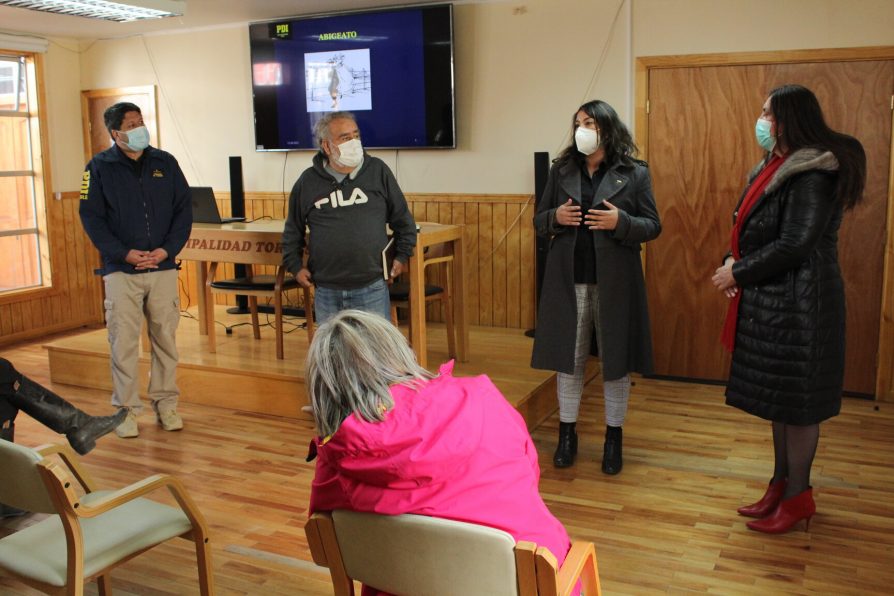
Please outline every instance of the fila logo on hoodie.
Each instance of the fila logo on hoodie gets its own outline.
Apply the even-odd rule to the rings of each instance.
[[[315,209],[322,209],[324,205],[328,204],[333,208],[344,207],[359,204],[363,204],[368,202],[367,195],[359,188],[354,188],[349,198],[345,199],[342,190],[333,190],[329,195],[314,202]]]

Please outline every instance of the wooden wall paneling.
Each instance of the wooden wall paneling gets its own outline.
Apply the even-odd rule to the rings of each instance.
[[[11,326],[12,328],[10,304],[0,304],[0,336],[7,336],[12,334]]]
[[[520,219],[521,205],[507,204],[506,209],[507,222],[509,227],[505,242],[506,251],[505,255],[506,271],[506,327],[515,328],[520,327],[520,309],[521,305],[520,268],[521,263],[520,254],[520,227],[522,223]]]
[[[21,309],[21,303],[14,303],[10,305],[10,315],[12,331],[14,333],[21,333],[24,329],[22,322]]]
[[[47,222],[48,228],[46,238],[50,244],[51,256],[51,265],[54,283],[63,288],[68,289],[71,268],[67,262],[67,252],[62,235],[65,225],[65,201],[60,200],[52,200],[47,202]]]
[[[493,233],[492,238],[491,257],[493,277],[492,290],[492,308],[493,316],[491,325],[499,327],[506,327],[507,274],[506,259],[507,255],[506,236],[508,230],[506,213],[507,209],[505,203],[499,203],[492,206]]]
[[[79,296],[83,296],[88,295],[88,275],[93,275],[93,269],[89,258],[88,249],[93,249],[92,243],[84,241],[87,239],[82,226],[74,227],[72,236],[73,244],[69,247],[74,254],[76,265],[74,278],[74,289],[71,284],[72,276],[69,276],[68,281],[69,291],[76,291]],[[72,201],[67,201],[71,209],[71,213],[70,217],[71,221],[76,221],[80,222],[79,211],[79,203]],[[83,304],[80,309],[84,309],[87,305]]]
[[[522,291],[520,295],[521,328],[528,329],[535,327],[536,311],[536,267],[535,263],[536,239],[532,222],[533,206],[533,198],[525,203],[519,225],[520,237],[519,266]]]
[[[63,244],[67,257],[67,271],[66,282],[60,285],[64,291],[75,293],[83,289],[84,274],[83,270],[85,262],[83,255],[78,255],[78,247],[76,237],[77,232],[79,228],[72,226],[64,226]],[[66,221],[72,222],[76,221],[80,224],[77,206],[71,201],[65,201],[63,204],[64,216]]]
[[[478,227],[479,219],[478,214],[479,204],[467,203],[464,209],[464,245],[467,257],[466,264],[467,316],[470,325],[480,325],[479,306],[480,302],[479,289],[479,276],[480,260],[478,256],[479,247],[478,234]]]
[[[76,252],[72,249],[74,246],[74,235],[75,231],[74,226],[64,225],[57,230],[55,235],[64,256],[63,267],[65,273],[61,276],[60,285],[62,290],[69,293],[76,290],[76,281],[72,283],[79,274]],[[71,222],[73,217],[71,201],[62,201],[59,207],[62,212],[64,221]]]
[[[479,238],[478,249],[479,271],[478,269],[479,285],[478,291],[479,299],[479,324],[485,326],[492,326],[494,318],[493,307],[493,290],[494,286],[493,273],[493,257],[492,253],[493,241],[493,205],[481,203],[478,208],[479,216],[478,232]]]
[[[28,329],[41,329],[50,325],[51,322],[48,316],[46,307],[45,309],[42,299],[38,301],[28,301],[32,311],[31,316],[31,327]]]
[[[28,329],[38,329],[44,327],[44,310],[41,306],[40,301],[26,301],[25,303],[29,305],[30,312]]]
[[[31,328],[32,324],[31,313],[31,302],[24,302],[19,304],[21,310],[21,314],[22,326],[23,330]]]

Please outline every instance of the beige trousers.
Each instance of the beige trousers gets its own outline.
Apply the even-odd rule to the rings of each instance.
[[[103,276],[106,298],[104,303],[111,353],[111,368],[113,384],[112,405],[130,408],[137,415],[143,410],[139,394],[139,357],[143,317],[147,319],[151,349],[151,363],[148,395],[155,413],[172,410],[176,407],[179,394],[175,379],[178,356],[175,340],[175,334],[179,319],[178,273],[175,269],[138,274],[116,272]]]

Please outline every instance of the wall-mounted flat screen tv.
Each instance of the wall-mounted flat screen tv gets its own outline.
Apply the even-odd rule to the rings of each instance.
[[[454,148],[455,142],[452,5],[436,5],[283,19],[249,25],[256,146],[257,151],[314,149],[313,126],[327,111],[350,111],[356,116],[365,148]]]

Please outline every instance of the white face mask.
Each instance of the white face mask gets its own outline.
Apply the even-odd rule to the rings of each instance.
[[[586,128],[579,126],[576,130],[574,136],[578,151],[585,155],[591,155],[598,149],[601,143],[600,135],[597,130]]]
[[[333,155],[333,159],[345,167],[356,168],[362,162],[363,156],[363,148],[360,139],[352,139],[337,146],[339,154],[337,157]]]

